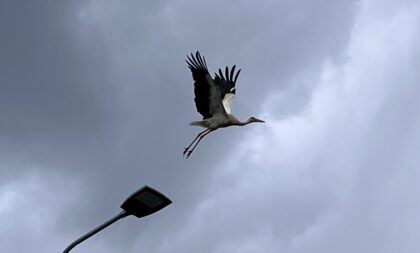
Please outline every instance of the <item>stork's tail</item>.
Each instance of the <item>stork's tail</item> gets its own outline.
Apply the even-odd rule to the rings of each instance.
[[[200,126],[206,128],[207,126],[206,122],[207,124],[207,122],[203,120],[204,121],[194,121],[189,124],[192,126]]]

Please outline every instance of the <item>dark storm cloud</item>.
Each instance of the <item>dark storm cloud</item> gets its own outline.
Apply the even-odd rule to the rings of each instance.
[[[171,233],[175,233],[189,221],[197,208],[207,202],[201,198],[217,193],[210,182],[222,162],[232,155],[227,151],[246,130],[219,132],[206,140],[189,160],[182,159],[183,147],[194,137],[196,130],[189,127],[187,122],[199,118],[193,105],[191,76],[184,62],[185,54],[198,49],[205,54],[211,70],[227,65],[238,64],[243,70],[238,87],[238,98],[234,109],[241,118],[261,113],[261,105],[268,94],[295,88],[300,92],[290,93],[292,98],[304,96],[295,107],[297,112],[306,106],[315,87],[299,81],[316,77],[325,58],[343,61],[342,51],[347,44],[355,12],[354,1],[320,1],[260,2],[246,1],[226,3],[222,1],[202,2],[190,1],[172,2],[106,1],[74,2],[47,1],[40,3],[4,2],[1,11],[1,28],[5,35],[0,44],[1,55],[6,61],[1,61],[0,112],[4,120],[0,124],[0,150],[2,154],[1,181],[7,185],[8,192],[29,193],[33,188],[18,188],[31,182],[26,173],[29,169],[36,174],[34,183],[42,190],[36,192],[34,198],[43,200],[42,192],[58,192],[49,195],[48,213],[55,218],[38,232],[26,231],[28,240],[34,241],[54,236],[56,245],[47,247],[45,251],[57,251],[60,246],[113,214],[121,200],[138,186],[149,184],[161,190],[174,200],[174,204],[160,214],[159,219],[146,219],[139,222],[125,220],[82,248],[80,252],[100,251],[105,252],[134,251],[138,248],[153,250],[165,249],[172,241]],[[17,235],[7,237],[6,249],[13,249],[18,242]],[[60,193],[69,201],[61,205],[50,204],[59,203]],[[205,233],[201,239],[217,243],[220,237],[203,239]],[[24,226],[20,224],[15,227],[24,234]],[[291,113],[282,109],[278,117]],[[37,201],[26,206],[37,209]],[[19,251],[27,251],[24,245],[20,245]]]
[[[112,128],[114,116],[114,91],[111,86],[112,78],[109,74],[109,62],[103,41],[99,34],[91,33],[90,45],[82,47],[77,36],[78,22],[75,15],[81,6],[80,2],[52,1],[36,2],[2,1],[0,12],[2,38],[0,42],[0,54],[2,59],[0,63],[0,142],[1,163],[0,167],[2,191],[7,208],[9,199],[12,206],[9,214],[6,210],[3,217],[16,217],[17,222],[7,230],[2,231],[1,251],[28,251],[36,241],[51,241],[48,252],[57,251],[57,247],[62,247],[56,232],[65,221],[60,213],[73,206],[60,200],[67,199],[85,206],[85,202],[69,197],[80,193],[79,189],[85,189],[84,185],[77,186],[86,170],[90,169],[92,164],[100,167],[101,161],[100,156],[107,156],[110,152],[105,143],[112,142]],[[29,225],[31,219],[38,220],[34,226]],[[21,220],[18,216],[28,216],[28,220]],[[27,243],[21,244],[21,238],[26,238]],[[25,214],[24,210],[32,210],[31,214]],[[78,207],[73,210],[76,216]],[[71,231],[68,227],[64,230]],[[10,198],[6,196],[18,196]]]
[[[86,138],[91,138],[100,133],[109,117],[112,117],[113,98],[110,83],[111,77],[107,74],[108,70],[107,55],[103,44],[99,37],[95,37],[94,44],[89,49],[80,47],[74,31],[76,23],[74,19],[74,14],[81,5],[74,0],[71,4],[66,2],[48,1],[41,3],[21,3],[14,1],[7,3],[2,3],[1,14],[1,21],[2,38],[0,42],[1,61],[0,112],[2,119],[0,126],[0,132],[2,141],[0,146],[5,160],[10,156],[14,159],[19,159],[20,155],[26,159],[36,159],[40,162],[54,160],[54,154],[65,156],[67,147],[71,153],[84,148]],[[95,51],[89,50],[94,47]]]

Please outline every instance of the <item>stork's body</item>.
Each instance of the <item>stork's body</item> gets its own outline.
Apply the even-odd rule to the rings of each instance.
[[[225,115],[227,116],[221,115],[217,115],[213,117],[199,121],[194,121],[190,123],[190,125],[195,126],[200,126],[206,128],[215,130],[219,128],[223,128],[231,126],[242,126],[252,122],[245,121],[247,122],[242,122],[240,121],[232,115],[230,114]]]
[[[239,69],[234,78],[235,68],[235,64],[232,68],[230,72],[228,67],[225,68],[225,77],[220,68],[219,70],[219,74],[215,74],[214,80],[209,74],[205,60],[197,50],[196,57],[191,53],[191,59],[188,55],[186,61],[192,73],[195,82],[194,84],[195,102],[197,110],[203,116],[203,120],[191,122],[191,125],[204,127],[207,130],[200,132],[190,145],[184,150],[184,156],[189,157],[202,138],[211,132],[221,128],[232,126],[242,126],[256,122],[264,122],[264,121],[251,117],[246,121],[242,122],[235,118],[231,113],[231,106],[236,90],[235,84],[241,70]]]

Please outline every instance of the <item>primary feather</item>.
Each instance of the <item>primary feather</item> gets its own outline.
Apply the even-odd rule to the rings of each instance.
[[[241,69],[238,70],[235,76],[234,78],[234,76],[236,65],[234,65],[230,71],[230,73],[228,67],[225,68],[225,77],[223,74],[221,69],[219,69],[219,74],[215,73],[215,82],[219,88],[221,93],[222,100],[225,110],[228,114],[231,114],[231,111],[233,99],[236,93],[236,87],[235,87],[237,79],[241,70]]]
[[[207,119],[212,117],[218,114],[227,114],[223,106],[222,99],[219,87],[215,83],[208,72],[206,63],[204,57],[201,57],[200,53],[197,51],[196,55],[191,54],[191,57],[187,56],[188,59],[186,61],[192,73],[194,81],[194,86],[195,102],[197,110],[203,117],[203,119]]]

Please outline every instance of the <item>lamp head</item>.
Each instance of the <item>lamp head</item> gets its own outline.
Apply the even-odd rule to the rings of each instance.
[[[125,210],[128,215],[133,215],[139,218],[149,215],[162,209],[173,202],[161,193],[154,189],[148,186],[144,186],[138,190],[131,195],[122,203],[121,208]]]

